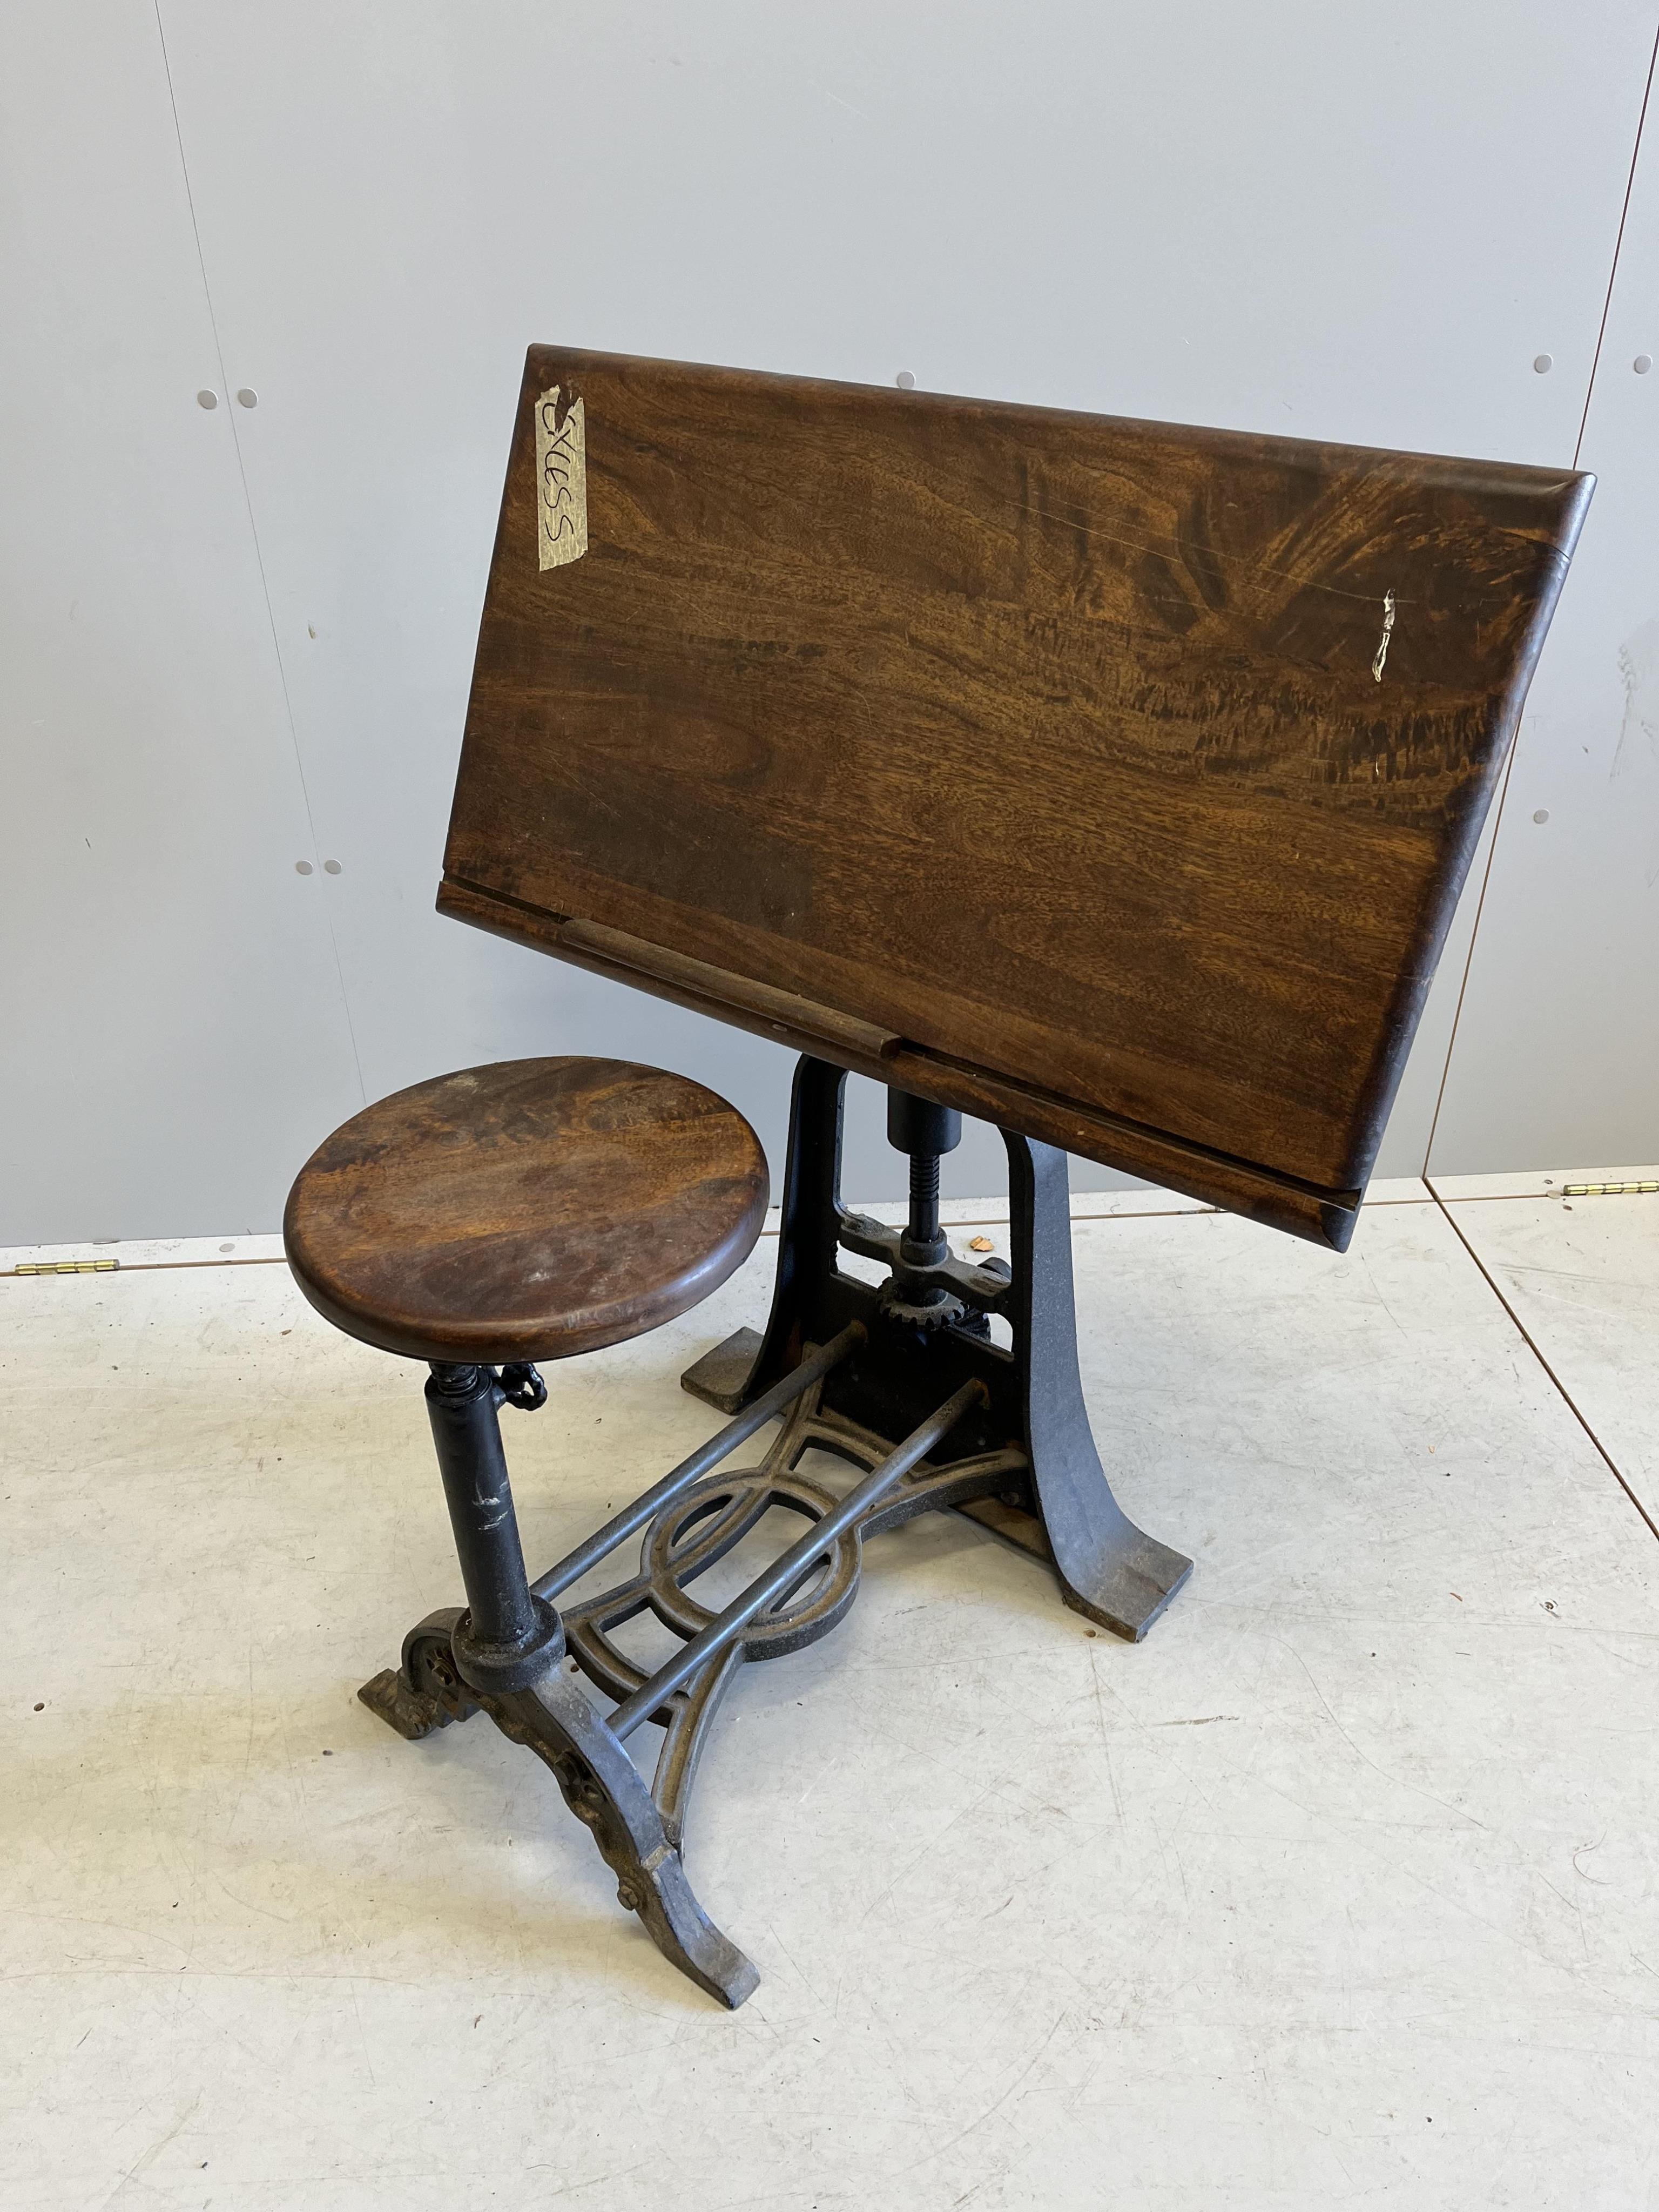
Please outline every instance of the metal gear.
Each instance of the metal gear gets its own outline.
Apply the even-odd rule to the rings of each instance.
[[[941,1289],[927,1293],[923,1300],[908,1300],[901,1293],[895,1280],[890,1278],[880,1292],[879,1305],[884,1315],[905,1325],[927,1330],[961,1323],[969,1312],[965,1303],[952,1293]]]

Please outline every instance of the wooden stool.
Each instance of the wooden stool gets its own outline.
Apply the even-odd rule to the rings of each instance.
[[[686,1079],[622,1061],[568,1058],[520,1060],[459,1072],[409,1088],[356,1115],[319,1148],[295,1181],[284,1214],[284,1242],[292,1272],[307,1299],[338,1328],[377,1347],[430,1364],[426,1397],[469,1606],[423,1621],[405,1644],[405,1668],[364,1686],[363,1699],[407,1736],[418,1737],[485,1703],[507,1733],[542,1753],[615,1867],[635,1870],[638,1891],[627,1893],[664,1949],[728,2003],[746,1994],[754,1970],[702,1919],[635,1771],[623,1776],[600,1742],[584,1758],[586,1699],[556,1677],[566,1642],[560,1617],[527,1580],[496,1416],[503,1401],[533,1411],[547,1395],[534,1364],[634,1338],[688,1310],[718,1287],[753,1249],[769,1196],[766,1158],[752,1128],[726,1101]]]
[[[301,1170],[288,1200],[283,1232],[289,1264],[307,1299],[341,1330],[385,1350],[437,1364],[524,1363],[567,1357],[633,1338],[688,1310],[722,1284],[753,1249],[769,1196],[765,1156],[748,1122],[724,1101],[693,1081],[627,1062],[569,1058],[511,1061],[459,1072],[417,1085],[364,1109],[331,1136]]]

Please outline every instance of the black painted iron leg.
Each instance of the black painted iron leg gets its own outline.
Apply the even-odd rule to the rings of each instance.
[[[676,1833],[665,1819],[643,1776],[576,1682],[557,1669],[522,1691],[483,1700],[502,1733],[533,1751],[551,1771],[569,1808],[591,1832],[602,1856],[618,1878],[617,1902],[638,1916],[663,1957],[719,2002],[733,2009],[752,1991],[759,1978],[752,1964],[705,1914],[686,1876]]]
[[[1139,1641],[1191,1573],[1193,1561],[1137,1528],[1118,1506],[1100,1462],[1082,1392],[1077,1349],[1067,1159],[1063,1151],[1004,1131],[1010,1166],[1012,1214],[1015,1243],[1012,1322],[1025,1396],[1025,1437],[1036,1497],[1065,1601],[1070,1607],[1131,1641]]]
[[[408,1741],[417,1741],[477,1710],[468,1692],[475,1685],[503,1692],[522,1687],[557,1666],[564,1648],[559,1615],[528,1587],[499,1426],[498,1407],[507,1398],[532,1408],[546,1395],[532,1370],[508,1370],[508,1390],[489,1364],[433,1365],[425,1395],[469,1607],[464,1613],[449,1608],[428,1617],[405,1638],[401,1667],[384,1671],[360,1688],[360,1699]]]
[[[498,1693],[525,1688],[556,1665],[563,1652],[563,1632],[556,1612],[530,1591],[500,1434],[497,1408],[501,1395],[495,1371],[488,1365],[434,1366],[424,1393],[469,1607],[453,1636],[456,1661],[469,1686]]]
[[[733,1413],[794,1368],[804,1354],[804,1326],[814,1290],[834,1273],[836,1264],[840,1166],[846,1071],[805,1054],[798,1063],[792,1090],[777,1264],[772,1305],[764,1334],[741,1328],[693,1364],[681,1378],[687,1391],[726,1413]]]

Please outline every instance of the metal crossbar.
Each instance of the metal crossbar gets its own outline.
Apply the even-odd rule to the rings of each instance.
[[[972,1407],[984,1404],[987,1395],[981,1383],[966,1383],[787,1552],[733,1600],[718,1617],[692,1638],[678,1656],[665,1664],[611,1714],[610,1726],[619,1739],[626,1738],[642,1721],[655,1715],[668,1697],[691,1680],[720,1651],[736,1640],[744,1628],[774,1601],[790,1595],[842,1535],[848,1531],[951,1431]]]

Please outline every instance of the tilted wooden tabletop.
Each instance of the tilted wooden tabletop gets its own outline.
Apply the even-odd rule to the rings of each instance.
[[[485,608],[439,903],[443,910],[933,1098],[1331,1245],[1346,1246],[1443,936],[1516,723],[1594,480],[1571,471],[1381,452],[534,346],[528,354]]]

